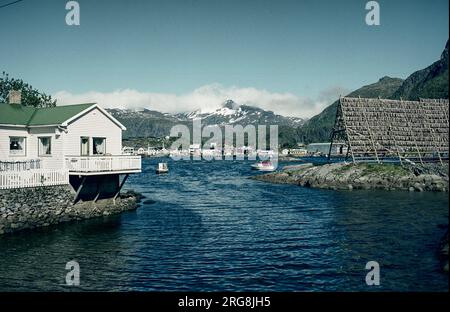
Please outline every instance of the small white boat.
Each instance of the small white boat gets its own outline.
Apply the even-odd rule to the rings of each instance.
[[[167,163],[158,163],[158,168],[157,166],[156,172],[157,174],[168,173],[169,170],[168,167]]]
[[[251,165],[251,166],[253,170],[266,171],[273,171],[275,170],[275,166],[273,164],[270,160],[264,160],[266,161],[261,161],[257,163]]]

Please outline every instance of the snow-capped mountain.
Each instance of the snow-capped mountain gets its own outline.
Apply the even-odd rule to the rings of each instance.
[[[240,124],[244,126],[250,124],[264,124],[283,125],[295,127],[302,125],[305,121],[301,118],[280,116],[271,111],[267,111],[253,106],[244,105],[240,105],[231,100],[228,100],[218,109],[210,113],[204,113],[197,111],[186,113],[176,114],[175,117],[181,120],[191,120],[197,118],[201,118],[204,125],[227,125]]]
[[[107,109],[110,113],[127,127],[127,131],[124,133],[124,137],[160,137],[169,135],[171,127],[176,124],[182,123],[187,125],[191,125],[193,119],[201,118],[202,125],[219,125],[219,126],[239,124],[243,126],[250,125],[273,125],[286,126],[290,128],[296,128],[304,124],[305,120],[294,117],[287,117],[275,114],[271,111],[267,111],[259,108],[247,105],[240,105],[229,99],[219,108],[213,112],[203,113],[199,110],[185,113],[169,114],[147,109],[124,109]]]

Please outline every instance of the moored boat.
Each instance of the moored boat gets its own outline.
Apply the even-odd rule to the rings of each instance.
[[[158,163],[158,168],[157,166],[156,173],[159,174],[168,173],[169,170],[168,167],[167,163]]]
[[[273,164],[270,160],[264,160],[266,161],[261,161],[251,165],[251,166],[253,170],[266,171],[273,171],[275,170],[275,166]]]

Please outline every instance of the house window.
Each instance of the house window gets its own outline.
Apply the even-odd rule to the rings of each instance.
[[[93,154],[96,155],[104,155],[106,152],[106,139],[104,138],[93,138]]]
[[[81,156],[88,156],[89,154],[89,137],[81,137]]]
[[[41,156],[51,155],[51,137],[39,137],[38,140],[38,155]]]
[[[24,137],[10,137],[10,148],[9,148],[11,157],[12,156],[25,156],[26,154],[26,138]]]

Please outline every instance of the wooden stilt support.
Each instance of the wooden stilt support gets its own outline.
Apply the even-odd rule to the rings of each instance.
[[[350,151],[348,147],[348,142],[347,144],[347,148],[346,155],[344,160],[347,161],[348,157],[349,157],[349,153]]]
[[[339,106],[336,111],[335,119],[335,123],[332,130],[330,142],[330,146],[328,156],[328,163],[330,162],[331,158],[332,147],[333,145],[334,139],[338,131],[336,130],[340,130],[339,128],[341,127],[340,122],[340,113]]]
[[[96,193],[97,193],[94,199],[94,203],[96,203],[100,195],[100,192],[99,183],[97,180],[96,187]]]
[[[117,196],[119,195],[122,188],[126,181],[129,176],[129,174],[126,174],[121,183],[119,186],[119,188],[114,197],[113,200],[114,205],[115,205]]]
[[[75,203],[79,200],[79,196],[83,187],[87,177],[83,177],[81,182],[74,197],[74,203]]]
[[[97,190],[97,193],[95,198],[94,199],[94,203],[96,203],[100,195],[100,191]]]
[[[340,98],[339,103],[337,111],[337,116],[336,120],[338,123],[338,118],[340,118],[339,122],[340,124],[340,129],[344,134],[345,141],[347,142],[347,154],[346,159],[350,153],[354,165],[356,162],[355,157],[350,139],[349,138],[348,132],[349,128],[348,129],[345,119],[346,121],[346,116],[344,115],[344,111],[342,107],[342,101],[343,97],[341,95]]]
[[[377,163],[380,163],[376,146],[371,129],[369,123],[368,118],[365,111],[365,108],[362,108],[361,111],[363,115],[365,121],[366,127],[366,129],[369,135],[369,139],[372,145],[373,150],[375,154],[375,156]],[[359,99],[361,100],[360,96]]]
[[[407,119],[407,123],[409,130],[410,135],[412,139],[418,156],[421,164],[423,165],[424,164],[422,158],[422,156],[417,143],[416,139],[416,135],[414,132],[414,128],[412,125],[412,123],[406,109],[405,104],[404,104],[402,99],[400,99],[401,107]]]
[[[335,132],[334,128],[332,133],[330,145],[328,156],[328,163],[329,163],[331,159],[331,155],[333,143],[335,134]]]
[[[400,152],[399,148],[395,139],[395,138],[394,134],[392,137],[394,142],[395,150],[396,148],[396,153],[399,159],[400,164],[403,165],[402,158],[400,154]],[[391,126],[389,126],[389,130],[391,131]]]

